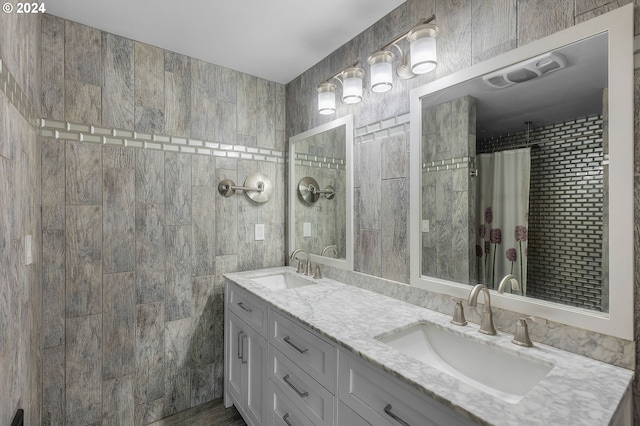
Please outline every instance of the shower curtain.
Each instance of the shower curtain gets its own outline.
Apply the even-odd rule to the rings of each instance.
[[[481,154],[476,157],[477,170],[476,215],[477,220],[476,247],[478,282],[485,284],[488,288],[497,289],[500,282],[505,275],[512,274],[516,276],[520,284],[521,290],[512,293],[526,294],[526,285],[529,195],[530,179],[530,148],[525,148],[486,154]],[[508,286],[505,291],[510,292],[512,287]]]

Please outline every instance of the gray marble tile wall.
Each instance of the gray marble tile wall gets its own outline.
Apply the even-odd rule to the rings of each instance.
[[[44,377],[41,362],[43,357],[41,324],[44,318],[42,292],[43,281],[41,273],[43,238],[41,230],[40,138],[38,130],[33,127],[33,117],[40,114],[40,16],[2,13],[0,17],[0,60],[2,64],[0,99],[0,424],[10,424],[18,408],[25,409],[25,424],[40,424],[42,413],[42,382],[54,377],[55,371],[48,377]],[[25,266],[25,242],[27,236],[31,236],[33,263]]]
[[[422,168],[422,211],[421,220],[429,222],[429,231],[422,231],[422,274],[459,282],[477,282],[476,271],[476,257],[471,244],[474,225],[468,212],[473,210],[474,191],[468,166],[460,169]],[[423,110],[422,162],[427,165],[445,161],[449,163],[455,159],[471,158],[475,151],[476,115],[476,103],[474,97],[464,96]]]
[[[539,0],[407,0],[404,4],[306,71],[287,85],[287,138],[346,114],[353,114],[356,129],[389,117],[401,116],[409,111],[409,91],[414,88],[510,50],[612,10],[631,2],[635,3],[635,35],[640,34],[640,0],[565,0],[554,2]],[[317,113],[317,85],[331,75],[358,60],[365,65],[367,57],[383,43],[415,25],[419,19],[429,16],[434,13],[437,17],[436,23],[444,29],[438,39],[439,66],[434,72],[408,81],[396,80],[394,90],[381,94],[366,91],[363,102],[355,105],[337,104],[336,115],[325,116]],[[380,237],[376,231],[381,215],[375,207],[390,197],[375,184],[361,183],[363,177],[376,179],[383,172],[364,168],[359,164],[379,165],[379,159],[389,153],[373,145],[363,150],[356,149],[355,222],[356,270],[373,278],[381,276],[383,269],[379,261],[382,251],[401,260],[407,255],[381,246]],[[608,354],[605,358],[614,364],[616,358],[628,358],[630,343],[598,335],[583,340],[583,330],[554,326],[554,333],[558,333],[567,343],[562,343],[550,335],[548,340],[569,350],[581,353],[582,342],[588,341]],[[636,182],[636,200],[640,195],[640,106],[640,78],[636,72],[635,100]],[[403,291],[408,280],[399,278],[397,281],[384,281],[380,287],[392,286],[386,291],[394,297]],[[636,312],[640,311],[640,249],[636,246]],[[634,389],[636,423],[640,424],[640,379],[636,378]],[[640,241],[640,217],[637,206],[640,202],[636,202],[636,241]],[[640,368],[640,340],[636,338],[637,360]],[[640,331],[640,312],[635,317],[636,329]],[[404,198],[403,203],[408,209],[408,198]],[[368,74],[364,84],[368,86]]]
[[[154,144],[154,150],[81,141],[78,135],[45,138],[42,144],[44,283],[43,359],[44,379],[39,392],[43,392],[44,424],[93,425],[143,425],[223,395],[223,273],[284,264],[284,162],[248,154],[246,147],[284,151],[284,86],[48,15],[42,21],[42,60],[47,69],[43,77],[43,118],[125,131],[160,134],[169,143],[169,137],[194,139],[232,146],[215,153],[205,148],[202,155],[168,151],[174,146]],[[218,194],[217,183],[226,177],[241,185],[248,174],[260,170],[272,179],[275,189],[272,199],[260,205],[239,193],[227,199]],[[266,241],[254,241],[255,223],[265,223]]]
[[[354,187],[355,198],[354,203],[355,216],[354,225],[354,269],[360,272],[402,282],[409,282],[408,216],[409,148],[408,116],[392,118],[357,129],[354,152],[356,159],[354,167],[355,180]]]

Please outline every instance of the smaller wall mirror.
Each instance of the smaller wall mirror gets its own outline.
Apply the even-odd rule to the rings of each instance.
[[[353,247],[352,243],[353,225],[353,178],[352,161],[353,139],[353,117],[349,115],[289,138],[289,250],[302,249],[311,254],[313,261],[349,270],[353,269]]]

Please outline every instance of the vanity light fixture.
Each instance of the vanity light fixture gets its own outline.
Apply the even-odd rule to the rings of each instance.
[[[406,32],[399,35],[389,42],[383,45],[368,58],[371,76],[371,91],[376,92],[385,92],[393,88],[393,62],[396,56],[389,48],[393,47],[398,50],[399,62],[396,68],[396,75],[403,79],[411,79],[417,75],[429,72],[435,69],[437,65],[436,38],[439,33],[439,27],[432,23],[437,18],[433,15]],[[404,38],[409,42],[409,47],[406,52],[398,45]]]
[[[409,30],[399,35],[389,42],[381,46],[377,51],[370,55],[367,61],[370,68],[371,91],[379,93],[386,92],[393,88],[393,62],[397,56],[390,50],[393,46],[398,51],[400,60],[396,68],[396,75],[403,79],[409,79],[434,70],[437,64],[436,38],[440,31],[438,26],[432,23],[437,18],[434,14]],[[319,113],[324,115],[336,113],[336,102],[335,97],[336,85],[330,82],[333,79],[338,80],[342,86],[341,101],[346,104],[355,104],[361,102],[363,98],[363,81],[365,71],[356,63],[328,78],[317,86]],[[405,52],[399,44],[405,38],[409,45]]]
[[[411,30],[407,37],[410,43],[411,67],[411,71],[415,74],[423,74],[434,70],[437,65],[436,38],[439,33],[439,28],[434,24],[427,23],[416,27]]]
[[[363,87],[364,69],[356,67],[351,67],[346,69],[341,73],[343,89],[342,98],[342,102],[348,104],[354,104],[362,101],[363,91]]]
[[[317,86],[318,98],[318,110],[320,114],[326,115],[335,113],[336,109],[336,101],[335,97],[336,85],[332,83],[326,81]]]
[[[393,67],[392,63],[395,57],[393,53],[387,50],[379,50],[373,54],[367,59],[370,66],[371,82],[371,91],[381,93],[391,90],[393,86]]]
[[[363,95],[363,87],[364,70],[358,67],[358,61],[352,65],[328,78],[317,86],[318,100],[318,112],[325,115],[335,113],[336,109],[336,103],[335,99],[336,85],[329,81],[334,79],[340,82],[342,86],[342,94],[341,99],[344,104],[354,104],[362,101]]]

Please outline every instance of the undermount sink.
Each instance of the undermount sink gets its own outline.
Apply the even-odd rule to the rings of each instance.
[[[314,284],[314,282],[288,273],[280,273],[276,274],[251,278],[251,280],[263,286],[275,291],[305,286]]]
[[[419,323],[409,328],[385,334],[376,339],[403,353],[435,368],[481,390],[512,404],[516,404],[541,380],[553,369],[552,364],[519,357],[515,351],[511,353],[493,345],[489,345],[465,336],[428,323]]]

